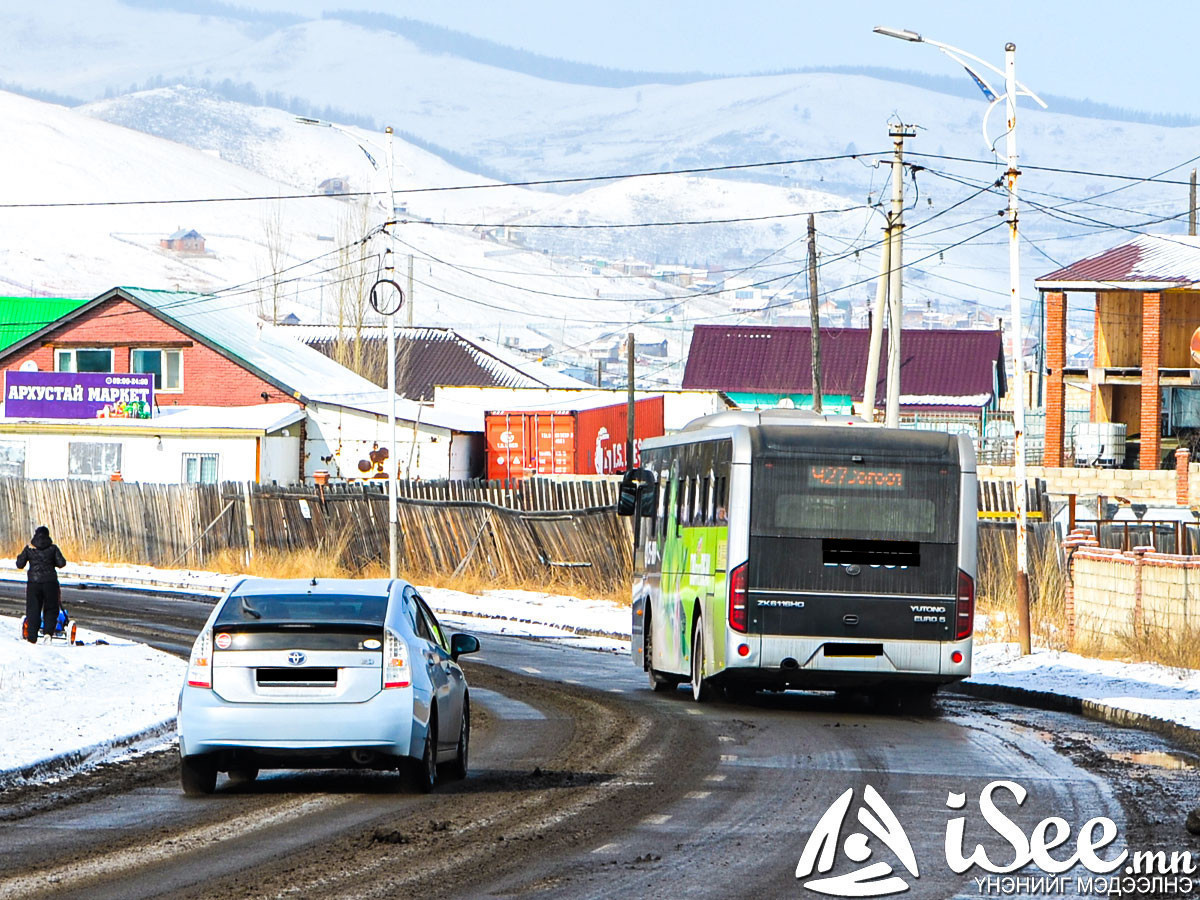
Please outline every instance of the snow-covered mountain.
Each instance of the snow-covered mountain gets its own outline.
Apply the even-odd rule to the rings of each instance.
[[[401,279],[413,255],[416,321],[535,344],[543,337],[577,354],[634,325],[658,330],[679,355],[686,321],[761,321],[754,304],[786,314],[805,290],[805,214],[816,211],[822,291],[862,312],[873,293],[882,202],[888,198],[888,122],[898,120],[918,126],[907,157],[925,168],[907,177],[906,304],[1004,312],[1007,306],[1007,256],[998,194],[987,190],[1002,171],[980,137],[984,102],[858,75],[807,73],[612,87],[556,81],[424,46],[380,19],[270,17],[230,8],[226,17],[106,0],[85,5],[49,0],[34,7],[0,10],[0,82],[89,102],[73,110],[0,94],[7,139],[0,157],[19,177],[2,198],[9,203],[170,200],[162,205],[8,208],[0,218],[0,274],[12,288],[88,295],[120,282],[225,290],[290,266],[283,303],[306,321],[325,317],[345,263],[322,266],[347,235],[383,220],[385,183],[382,129],[305,127],[273,105],[396,126],[394,185],[402,220],[395,247]],[[1151,175],[1194,158],[1200,130],[1085,118],[1021,106],[1023,294],[1032,301],[1032,277],[1125,239],[1131,231],[1182,231],[1187,187],[1143,184],[1076,172]],[[654,266],[721,267],[724,280],[758,295],[739,306],[706,286],[685,288],[642,277]],[[520,187],[497,183],[565,179],[781,160],[808,161],[740,170]],[[349,200],[304,199],[185,203],[186,199],[312,194],[322,183],[369,195],[365,214]],[[160,250],[158,240],[182,224],[204,233],[211,253],[188,259]],[[261,288],[243,291],[261,304]]]

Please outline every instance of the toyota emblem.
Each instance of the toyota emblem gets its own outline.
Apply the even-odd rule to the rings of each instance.
[[[287,662],[294,666],[298,666],[303,665],[306,661],[306,655],[304,652],[297,650],[292,650],[287,656]]]

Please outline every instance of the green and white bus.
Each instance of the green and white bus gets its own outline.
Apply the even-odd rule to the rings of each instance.
[[[696,419],[678,433],[644,441],[640,466],[626,476],[617,511],[634,517],[634,551],[632,656],[657,691],[690,682],[695,700],[706,700],[718,689],[739,692],[796,688],[929,695],[940,685],[967,677],[971,670],[977,544],[976,475],[973,445],[966,436],[884,428],[845,416],[822,416],[800,410],[732,411]]]

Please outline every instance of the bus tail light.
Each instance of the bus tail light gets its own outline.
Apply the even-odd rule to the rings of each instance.
[[[409,687],[411,683],[411,675],[408,659],[408,649],[404,641],[390,629],[385,629],[384,647],[383,688],[388,689]]]
[[[958,579],[956,627],[956,640],[961,640],[970,636],[973,631],[973,623],[975,607],[975,586],[974,579],[966,573],[960,570],[958,574]]]
[[[733,630],[743,633],[748,632],[748,612],[747,608],[748,588],[748,563],[743,563],[729,572],[729,589],[728,612],[729,625]]]
[[[210,630],[206,627],[195,641],[189,658],[187,676],[187,686],[211,690],[212,684],[212,663],[211,659],[212,647],[212,639]]]

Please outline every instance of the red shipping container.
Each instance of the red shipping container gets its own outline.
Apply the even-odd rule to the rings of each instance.
[[[491,479],[520,478],[531,475],[614,474],[625,471],[627,408],[624,402],[594,409],[547,411],[497,411],[486,413],[485,432],[487,444],[487,477]],[[641,440],[664,434],[663,396],[657,396],[635,401],[634,455],[637,465]]]

